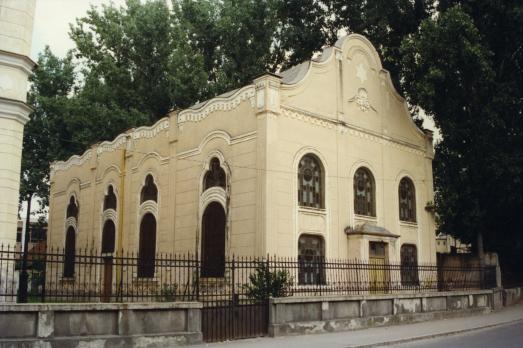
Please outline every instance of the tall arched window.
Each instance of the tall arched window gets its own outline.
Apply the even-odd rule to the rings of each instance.
[[[417,249],[415,245],[411,244],[403,244],[400,249],[401,267],[400,274],[401,272],[401,282],[403,286],[417,286],[419,283],[418,270]]]
[[[141,191],[140,201],[140,205],[146,201],[151,200],[155,202],[157,202],[158,196],[158,190],[156,184],[155,184],[153,176],[149,174],[146,178],[145,183]]]
[[[66,213],[66,218],[74,217],[76,220],[78,217],[78,211],[79,213],[78,205],[74,196],[71,196],[69,202]]]
[[[325,269],[324,265],[325,261],[325,250],[323,237],[304,234],[300,236],[298,243],[298,280],[300,285],[315,284],[325,284]]]
[[[225,172],[221,166],[219,158],[213,157],[210,161],[209,169],[206,173],[204,179],[204,191],[212,187],[218,186],[219,187],[226,188],[226,176]]]
[[[298,201],[300,206],[319,208],[324,208],[324,175],[321,163],[317,157],[311,154],[307,154],[301,158],[298,168]]]
[[[115,249],[115,225],[113,221],[111,220],[106,220],[103,227],[102,234],[102,253],[113,253]]]
[[[373,177],[371,173],[367,168],[361,167],[356,172],[354,176],[354,206],[355,214],[376,217],[375,200],[375,182]]]
[[[154,277],[155,269],[156,236],[156,219],[153,214],[147,213],[142,219],[140,226],[139,244],[138,267],[138,277],[145,278],[150,278]]]
[[[116,210],[117,205],[117,201],[115,193],[112,185],[109,185],[107,193],[104,197],[103,209],[104,211],[110,209]]]
[[[411,179],[407,177],[401,179],[399,186],[399,215],[401,221],[416,222],[416,211],[415,190],[414,185]]]
[[[74,277],[75,265],[75,254],[76,236],[76,232],[73,226],[69,226],[66,232],[65,245],[64,256],[63,277],[71,278]]]
[[[75,196],[71,196],[67,207],[66,214],[66,219],[74,218],[74,225],[70,225],[67,227],[65,239],[64,256],[63,277],[68,277],[66,278],[74,277],[75,263],[76,234],[76,228],[78,220],[79,209],[76,200]]]

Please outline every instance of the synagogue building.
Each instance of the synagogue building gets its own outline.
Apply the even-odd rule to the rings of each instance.
[[[397,262],[436,263],[435,226],[433,214],[428,208],[433,200],[432,160],[433,156],[432,133],[418,128],[411,118],[405,100],[395,89],[372,44],[362,36],[353,34],[343,38],[316,58],[276,74],[266,73],[245,86],[183,110],[174,111],[153,125],[131,129],[112,140],[96,144],[81,155],[52,164],[48,240],[49,246],[64,248],[69,255],[79,248],[94,248],[109,256],[118,250],[135,251],[142,259],[154,258],[155,253],[197,253],[211,265],[232,255],[340,258]],[[223,276],[218,268],[209,268],[207,276]],[[138,276],[151,277],[154,270],[143,268]],[[64,276],[71,275],[75,268],[65,265]]]

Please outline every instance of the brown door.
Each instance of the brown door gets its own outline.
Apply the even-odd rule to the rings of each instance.
[[[387,292],[388,288],[389,288],[387,278],[388,280],[388,271],[386,263],[386,243],[380,242],[369,242],[369,252],[370,272],[369,276],[370,284],[370,291],[373,293],[380,293]]]
[[[211,202],[206,208],[202,218],[202,240],[201,244],[202,252],[202,264],[201,277],[223,277],[225,269],[225,213],[223,207],[218,202]]]
[[[113,257],[111,256],[109,257],[105,257],[104,259],[103,270],[103,284],[101,297],[101,301],[104,302],[110,302],[111,297],[112,293],[112,283],[113,261]]]

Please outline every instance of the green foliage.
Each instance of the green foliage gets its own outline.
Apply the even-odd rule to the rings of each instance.
[[[499,252],[502,260],[521,254],[523,238],[520,232],[523,228],[523,216],[519,211],[523,203],[523,131],[523,91],[523,7],[511,1],[440,1],[438,9],[440,13],[436,18],[424,20],[418,32],[405,38],[401,47],[402,59],[402,82],[410,103],[421,107],[432,117],[441,131],[443,139],[437,146],[434,167],[436,192],[435,203],[439,221],[439,230],[457,236],[466,242],[476,242],[477,233],[483,234],[485,247],[489,250]]]
[[[255,271],[249,275],[250,284],[245,284],[244,286],[248,297],[260,301],[264,300],[270,297],[281,297],[290,296],[292,289],[292,279],[287,271],[277,270],[273,272],[270,271],[265,263],[260,262]]]
[[[176,296],[178,287],[178,284],[163,284],[162,289],[161,287],[160,293],[159,300],[163,302],[173,302],[176,300]]]
[[[20,200],[24,200],[36,195],[44,199],[44,205],[48,196],[49,174],[49,163],[56,159],[69,156],[77,149],[71,146],[67,141],[71,134],[64,122],[70,118],[71,112],[69,97],[74,90],[75,82],[75,77],[73,58],[70,52],[64,59],[56,57],[47,46],[43,52],[39,54],[38,67],[30,78],[31,86],[28,96],[28,102],[34,109],[30,116],[30,120],[26,125],[24,131],[21,173]]]

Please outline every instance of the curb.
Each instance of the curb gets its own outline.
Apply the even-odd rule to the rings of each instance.
[[[520,318],[504,322],[486,325],[484,326],[470,328],[466,329],[451,331],[434,334],[430,334],[402,339],[387,341],[361,345],[351,345],[345,348],[363,348],[380,347],[400,344],[441,337],[452,336],[470,332],[479,331],[483,329],[486,329],[513,324],[521,322],[523,323],[523,319]]]

